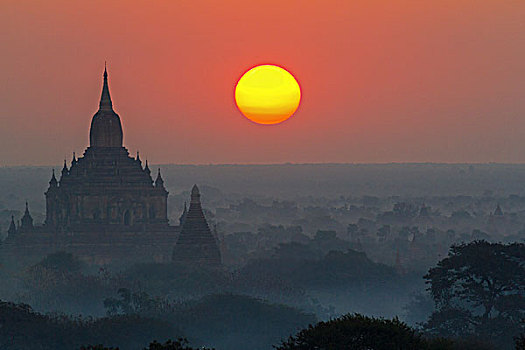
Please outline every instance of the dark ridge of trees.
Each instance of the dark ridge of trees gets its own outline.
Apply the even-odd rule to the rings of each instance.
[[[122,278],[132,284],[136,281],[142,282],[148,293],[156,295],[164,295],[169,294],[174,297],[187,299],[192,298],[199,298],[205,295],[221,293],[228,289],[230,282],[230,276],[225,271],[218,269],[213,269],[202,267],[172,264],[152,263],[142,263],[133,265],[122,272]]]
[[[96,319],[77,317],[70,317],[63,315],[44,315],[33,311],[30,306],[23,304],[17,304],[0,301],[0,349],[7,350],[66,350],[77,349],[86,344],[107,344],[111,346],[118,346],[124,349],[141,349],[153,339],[172,339],[180,337],[181,333],[168,322],[161,320],[141,317],[136,315],[126,315]]]
[[[118,347],[122,349],[141,349],[153,339],[176,339],[182,334],[187,335],[193,344],[204,345],[212,344],[223,349],[269,349],[275,343],[311,323],[316,321],[314,316],[284,305],[273,305],[251,297],[230,295],[214,295],[195,301],[174,305],[163,304],[160,308],[154,299],[143,293],[132,293],[123,289],[120,295],[120,300],[116,298],[106,304],[112,316],[96,319],[58,315],[46,315],[34,312],[29,305],[0,302],[0,349],[11,350],[41,349],[66,350],[74,349],[91,344],[92,349],[108,347]],[[180,340],[169,343],[152,343],[150,349],[192,349],[184,342]]]
[[[37,310],[62,312],[70,314],[79,314],[102,315],[104,310],[102,306],[102,300],[109,295],[113,295],[118,286],[124,285],[118,275],[112,275],[103,268],[99,269],[98,274],[86,273],[84,264],[74,255],[64,252],[57,252],[48,255],[39,262],[21,271],[17,277],[21,287],[16,298],[29,304]]]
[[[212,295],[195,302],[190,303],[178,321],[174,320],[176,324],[184,325],[183,330],[189,336],[208,341],[219,348],[232,350],[237,349],[268,349],[276,342],[310,323],[317,321],[315,316],[285,305],[270,304],[251,297],[234,295]]]
[[[215,350],[203,347],[201,348],[195,348],[188,346],[189,342],[184,338],[180,338],[174,341],[169,340],[164,343],[160,343],[156,341],[151,342],[148,347],[147,347],[142,350]],[[79,350],[119,350],[119,348],[107,347],[100,345],[90,345],[86,347],[82,346]]]
[[[415,350],[487,350],[494,349],[489,345],[477,341],[459,340],[440,338],[425,338],[415,330],[396,318],[392,319],[375,318],[356,314],[348,314],[326,322],[320,322],[302,330],[298,333],[274,348],[278,350],[344,349],[349,350],[390,350],[394,349]]]
[[[185,338],[181,338],[175,341],[169,340],[164,343],[159,343],[156,341],[152,341],[147,348],[144,348],[144,350],[215,350],[208,348],[204,347],[196,348],[190,347],[188,342]]]
[[[251,297],[238,295],[211,295],[198,300],[172,304],[162,303],[144,293],[134,293],[127,290],[119,290],[119,298],[106,299],[105,303],[108,313],[112,315],[121,314],[139,315],[160,319],[179,326],[184,334],[195,343],[204,344],[212,344],[222,349],[234,350],[239,349],[267,349],[281,339],[316,320],[314,315],[308,314],[289,306],[268,303]]]
[[[317,258],[313,252],[313,248],[299,243],[287,243],[279,245],[275,250],[274,256],[270,258],[255,260],[247,264],[240,272],[241,276],[279,277],[298,287],[305,288],[310,287],[323,289],[343,286],[379,283],[397,278],[394,268],[381,264],[375,263],[368,258],[365,253],[349,249],[344,252],[331,250]]]

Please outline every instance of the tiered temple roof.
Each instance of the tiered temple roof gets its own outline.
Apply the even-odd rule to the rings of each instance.
[[[173,252],[173,261],[177,263],[188,264],[193,264],[211,266],[219,266],[221,263],[221,253],[216,239],[213,235],[208,225],[201,206],[200,193],[197,185],[194,185],[191,192],[191,200],[189,210],[185,213],[181,219],[181,230],[179,238]]]

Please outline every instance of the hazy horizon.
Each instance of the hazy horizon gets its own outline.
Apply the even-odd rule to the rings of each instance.
[[[521,162],[415,162],[397,162],[393,161],[391,162],[310,162],[292,162],[270,163],[188,163],[156,163],[148,162],[150,167],[169,166],[173,165],[180,166],[261,166],[270,166],[293,165],[380,165],[455,165],[459,166],[464,165],[525,165],[525,161]],[[53,164],[20,164],[14,165],[0,164],[1,168],[19,168],[27,167],[48,168],[52,167],[58,169],[63,167],[63,159],[61,163]],[[68,166],[70,165],[71,159],[66,159]]]

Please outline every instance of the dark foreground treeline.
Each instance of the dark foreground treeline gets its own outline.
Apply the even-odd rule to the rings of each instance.
[[[28,305],[0,302],[0,324],[2,328],[0,335],[0,348],[7,350],[46,349],[115,350],[133,349],[156,350],[194,350],[182,336],[174,341],[170,340],[181,333],[167,322],[135,316],[115,316],[94,320],[43,315],[33,312]],[[368,317],[357,314],[349,314],[332,320],[311,325],[295,334],[281,340],[274,348],[280,350],[342,349],[355,350],[365,349],[382,350],[400,349],[407,350],[490,350],[497,349],[490,344],[474,338],[457,339],[425,336],[397,319],[388,320]],[[516,349],[523,350],[525,345],[525,335],[515,338]],[[240,329],[229,336],[244,338],[245,334]],[[169,340],[164,342],[147,341],[152,338]],[[265,333],[265,326],[260,325],[260,331]],[[199,347],[203,350],[212,348]]]
[[[325,305],[318,305],[319,310],[313,312],[312,306],[295,300],[306,300],[309,292],[352,299],[356,293],[371,293],[380,306],[379,297],[393,291],[390,287],[398,278],[392,269],[369,261],[365,254],[353,251],[333,252],[316,261],[303,260],[313,253],[303,245],[292,244],[279,247],[272,259],[263,259],[241,271],[183,269],[171,264],[138,265],[116,276],[103,269],[98,274],[89,274],[78,259],[65,252],[52,254],[22,273],[3,276],[4,286],[12,290],[16,280],[24,293],[18,295],[18,300],[40,305],[37,310],[62,312],[76,304],[99,305],[106,316],[95,318],[60,316],[33,312],[29,307],[18,304],[3,303],[0,312],[0,349],[35,349],[29,344],[39,344],[44,349],[68,349],[89,344],[103,344],[124,349],[141,349],[154,339],[163,341],[184,336],[193,344],[227,350],[248,349],[268,349],[310,324],[335,317]],[[504,244],[476,241],[452,246],[448,255],[422,277],[428,287],[427,293],[416,298],[407,308],[410,314],[419,314],[420,323],[410,328],[403,324],[393,325],[409,330],[429,344],[426,340],[443,338],[455,340],[442,346],[456,346],[458,341],[474,338],[497,349],[514,349],[514,338],[523,332],[525,313],[525,245],[520,243]],[[346,336],[363,328],[361,323],[342,319],[342,323],[320,323],[335,328],[344,341],[351,341]],[[384,324],[362,319],[365,325],[387,328]],[[256,294],[272,297],[272,302],[267,301]],[[349,306],[345,312],[356,312],[356,308]],[[299,344],[297,349],[312,349]],[[370,345],[370,349],[383,349]],[[301,311],[310,306],[309,312]],[[331,338],[323,335],[319,339]]]
[[[137,295],[130,296],[122,292],[122,298],[113,301],[128,312],[101,318],[87,318],[58,315],[41,314],[33,311],[29,305],[0,302],[0,349],[5,350],[45,349],[64,350],[77,349],[84,345],[97,344],[125,349],[141,349],[154,339],[177,339],[184,335],[193,343],[202,346],[206,345],[208,339],[213,339],[221,349],[250,348],[250,349],[267,348],[294,333],[299,329],[315,322],[315,317],[282,305],[273,305],[248,297],[228,295],[207,297],[201,300],[176,306],[164,308],[162,312],[140,311],[137,304],[142,303],[153,302]]]
[[[96,319],[75,318],[62,315],[45,315],[34,312],[29,305],[0,302],[0,349],[19,350],[57,349],[55,350],[77,349],[84,344],[97,343],[118,344],[124,349],[135,349],[153,339],[169,338],[180,333],[173,326],[166,322],[133,315],[120,316]]]

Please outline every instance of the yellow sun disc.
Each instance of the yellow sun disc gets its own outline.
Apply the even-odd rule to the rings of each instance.
[[[301,91],[298,83],[291,73],[280,67],[273,65],[259,65],[246,72],[239,80],[235,89],[235,98],[237,106],[243,115],[252,121],[261,124],[275,124],[280,123],[286,120],[295,113],[299,105],[301,97]]]

